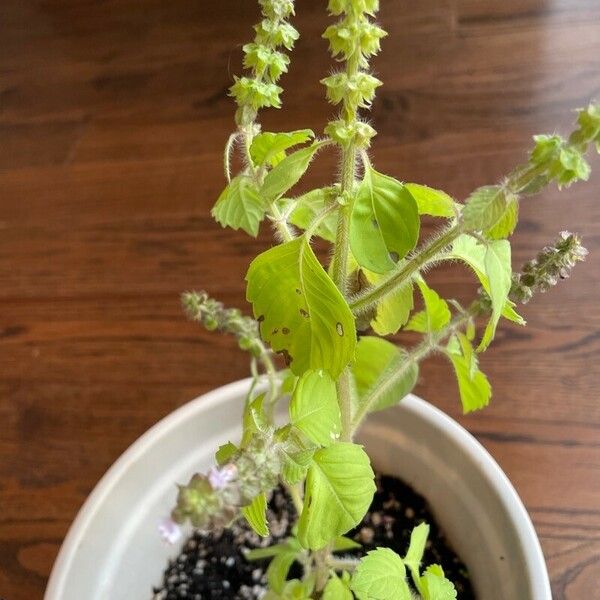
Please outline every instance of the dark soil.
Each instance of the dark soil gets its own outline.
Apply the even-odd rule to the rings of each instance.
[[[241,521],[218,536],[196,532],[186,542],[179,556],[170,563],[164,574],[162,587],[155,589],[153,600],[256,600],[265,593],[267,560],[248,562],[244,557],[244,551],[277,543],[288,536],[296,513],[283,490],[276,490],[269,505],[268,518],[271,534],[269,538],[260,538]],[[449,546],[447,541],[435,522],[425,499],[396,477],[378,476],[376,493],[370,510],[360,525],[347,535],[362,544],[363,548],[347,555],[359,556],[372,549],[382,546],[390,547],[401,555],[405,554],[413,527],[425,520],[431,528],[424,558],[424,565],[436,563],[442,566],[447,577],[455,583],[459,600],[475,600],[465,565]],[[300,572],[291,572],[291,576],[299,576]]]

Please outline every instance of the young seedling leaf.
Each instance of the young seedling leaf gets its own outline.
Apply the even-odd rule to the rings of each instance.
[[[348,586],[348,584],[334,574],[327,583],[323,591],[322,600],[353,600],[353,595]]]
[[[455,201],[449,195],[442,191],[423,185],[412,183],[404,183],[405,186],[416,200],[419,213],[436,217],[442,217],[451,218],[456,216]]]
[[[244,175],[237,175],[223,191],[211,211],[213,218],[223,227],[230,227],[234,229],[242,229],[251,236],[256,237],[258,233],[260,222],[265,218],[266,206],[250,178]]]
[[[290,215],[289,222],[298,227],[305,230],[312,224],[316,217],[335,201],[336,190],[333,187],[314,189],[291,201],[295,206]],[[332,210],[322,220],[315,231],[314,235],[333,243],[336,237],[337,223],[338,216],[337,211]]]
[[[369,398],[373,389],[378,388],[381,381],[390,381],[390,375],[399,369],[406,359],[406,352],[387,340],[371,336],[362,336],[356,347],[355,359],[352,365],[352,369],[357,388],[359,404]],[[407,370],[405,376],[395,383],[384,388],[379,398],[372,407],[372,411],[381,410],[398,403],[413,389],[418,377],[418,364],[413,362]]]
[[[375,490],[374,475],[368,456],[361,446],[351,443],[339,442],[316,452],[308,472],[306,483],[304,505],[298,524],[298,538],[303,547],[313,550],[321,549],[338,536],[345,533],[360,522],[370,505]]]
[[[284,159],[286,150],[296,145],[304,143],[313,138],[314,138],[314,131],[308,129],[289,132],[282,132],[278,133],[266,132],[262,132],[255,136],[250,147],[250,154],[254,165],[259,166],[266,164],[272,166],[276,165]]]
[[[313,442],[321,446],[328,446],[339,438],[341,427],[340,409],[338,405],[335,381],[323,370],[317,371],[307,371],[301,376],[295,388],[289,408],[290,422],[299,429]]]
[[[409,191],[403,184],[391,177],[379,173],[370,167],[367,167],[355,199],[350,220],[350,244],[353,254],[359,265],[376,273],[385,273],[395,267],[397,262],[415,247],[418,240],[420,225],[417,203]]]
[[[265,494],[262,493],[255,497],[251,504],[242,508],[242,513],[252,528],[259,536],[264,537],[268,536],[269,532],[266,517],[266,512],[267,502]]]
[[[403,561],[406,567],[410,570],[412,578],[419,592],[421,591],[420,586],[420,567],[425,549],[426,544],[430,529],[428,524],[422,523],[412,529],[409,547],[406,555]]]
[[[401,558],[389,548],[377,548],[366,555],[360,562],[351,580],[351,589],[360,600],[412,600],[412,595],[406,580],[406,570]]]
[[[269,202],[278,199],[296,184],[304,174],[317,150],[323,146],[323,142],[316,142],[311,145],[291,153],[278,163],[266,176],[260,191],[260,195]]]
[[[289,242],[271,248],[253,260],[247,274],[247,299],[252,303],[254,315],[259,322],[262,339],[270,343],[275,352],[281,352],[294,373],[300,375],[309,369],[317,370],[323,369],[336,379],[352,358],[356,341],[354,318],[344,298],[316,258],[306,238],[302,236]]]
[[[445,577],[443,569],[439,565],[435,564],[430,566],[426,569],[425,573],[421,579],[421,593],[423,596],[423,600],[457,600],[457,592],[453,584]]]

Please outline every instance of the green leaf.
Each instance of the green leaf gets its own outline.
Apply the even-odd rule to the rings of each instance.
[[[375,317],[371,320],[370,324],[375,332],[381,336],[394,334],[403,326],[407,323],[411,312],[414,306],[413,291],[413,284],[411,280],[408,283],[390,293],[377,303]],[[383,278],[383,276],[369,271],[364,271],[369,283],[374,284]]]
[[[323,591],[322,600],[353,600],[353,596],[347,584],[341,579],[334,574],[327,583]]]
[[[274,166],[280,162],[285,158],[285,151],[291,147],[307,142],[310,139],[314,138],[314,132],[308,129],[289,132],[281,132],[277,133],[267,132],[260,133],[255,136],[250,147],[250,155],[252,160],[255,165],[260,166],[267,164]]]
[[[316,151],[324,145],[324,142],[318,142],[296,151],[287,156],[272,169],[266,176],[260,191],[261,196],[268,201],[273,201],[280,197],[296,184],[306,171]]]
[[[344,552],[350,550],[358,549],[362,547],[359,543],[347,537],[343,536],[338,536],[333,543],[332,552]]]
[[[427,523],[422,523],[412,529],[409,547],[406,555],[404,558],[404,563],[412,572],[416,572],[417,578],[425,549],[426,542],[429,535],[430,528]]]
[[[266,575],[269,588],[279,594],[283,593],[287,583],[287,579],[289,571],[298,554],[297,552],[290,550],[290,551],[278,553],[272,560],[269,565]]]
[[[217,451],[215,455],[215,459],[218,465],[221,466],[229,462],[232,457],[234,456],[238,449],[233,443],[229,442],[225,444],[220,446]]]
[[[387,340],[371,336],[362,336],[356,347],[355,359],[352,368],[359,398],[358,402],[364,401],[378,385],[382,381],[390,380],[390,375],[399,369],[406,359],[406,352]],[[396,404],[412,390],[418,377],[418,365],[414,362],[407,371],[404,377],[393,385],[388,387],[370,410],[374,411],[381,410]]]
[[[420,225],[417,203],[405,186],[393,178],[379,173],[370,167],[367,167],[355,199],[350,220],[350,247],[359,265],[377,273],[384,273],[395,267],[396,263],[415,247],[418,240]]]
[[[254,434],[265,431],[268,427],[268,424],[264,415],[263,402],[266,394],[261,394],[246,406],[244,411],[242,423],[243,427],[243,432],[241,445],[243,447],[247,445]]]
[[[321,549],[338,536],[345,533],[360,522],[370,505],[375,490],[374,475],[368,456],[361,446],[351,443],[339,442],[316,452],[309,468],[306,482],[304,506],[298,525],[298,538],[303,547],[313,550]]]
[[[336,379],[352,358],[356,341],[354,318],[344,298],[316,258],[306,238],[302,236],[291,241],[271,248],[254,259],[247,273],[247,298],[252,304],[255,318],[259,321],[262,338],[270,344],[274,350],[283,354],[295,374],[300,375],[309,369],[323,369]]]
[[[406,570],[401,558],[389,548],[379,548],[368,553],[360,562],[352,578],[351,585],[352,590],[360,600],[411,600],[412,596],[406,580]]]
[[[299,429],[313,442],[322,446],[329,446],[339,437],[341,430],[341,421],[340,410],[338,402],[335,382],[324,370],[314,371],[309,370],[300,377],[295,389],[289,406],[290,422]]]
[[[421,587],[423,596],[423,600],[457,600],[457,592],[452,582],[445,578],[443,569],[439,565],[435,564],[427,568],[424,575],[421,579]]]
[[[242,508],[242,513],[254,531],[261,537],[267,537],[269,533],[266,517],[267,500],[266,499],[266,494],[262,493],[255,497],[250,505]]]
[[[451,218],[456,216],[455,203],[452,197],[442,191],[423,185],[412,183],[406,183],[405,186],[416,200],[419,214],[424,214],[436,217],[442,217]]]
[[[312,190],[290,202],[294,202],[295,206],[289,217],[289,222],[298,227],[305,230],[310,226],[318,215],[335,201],[336,189],[331,187]],[[316,229],[315,235],[332,243],[335,242],[337,226],[337,211],[332,211],[325,216]]]
[[[488,404],[491,397],[491,387],[487,378],[484,373],[478,369],[473,370],[471,359],[456,351],[449,348],[447,355],[450,359],[453,365],[459,388],[459,392],[463,410],[465,414],[484,407]]]
[[[491,296],[490,282],[486,273],[486,266],[485,259],[487,251],[487,246],[483,244],[472,236],[466,235],[461,235],[454,242],[451,252],[444,258],[452,260],[458,259],[470,266],[476,275],[485,291]],[[507,299],[502,309],[502,316],[520,325],[524,325],[525,321],[514,310],[514,303]]]
[[[305,477],[314,453],[314,449],[304,449],[291,451],[282,446],[281,453],[283,462],[281,475],[285,483],[289,485],[293,485],[302,481]]]
[[[264,219],[266,208],[261,197],[253,183],[247,176],[239,175],[232,180],[219,197],[211,212],[214,219],[223,227],[228,226],[236,230],[241,228],[251,236],[256,237],[258,233],[260,222]]]
[[[466,229],[472,231],[476,231],[485,230],[492,227],[500,220],[506,209],[506,198],[505,193],[500,186],[485,186],[479,188],[472,193],[467,200],[461,214],[463,223]]]
[[[288,581],[281,595],[281,600],[311,600],[311,594],[314,588],[314,576],[312,576],[302,581],[295,579]],[[265,600],[269,599],[265,597]]]
[[[286,542],[272,545],[262,548],[255,548],[250,550],[244,551],[244,558],[249,561],[253,561],[271,558],[280,554],[293,552],[294,548],[297,553],[302,549],[294,538],[289,538]]]
[[[495,240],[504,239],[512,235],[516,227],[518,221],[519,205],[517,198],[513,196],[507,198],[507,203],[504,212],[495,225],[485,231],[485,236],[490,239]]]
[[[486,276],[489,282],[489,293],[492,303],[492,316],[491,316],[478,349],[479,352],[485,350],[493,339],[496,331],[497,324],[503,312],[511,286],[512,269],[511,262],[511,250],[510,243],[506,240],[497,240],[489,242],[484,257],[484,264]]]
[[[417,283],[419,287],[424,300],[425,306],[424,317],[421,312],[416,314],[405,327],[406,330],[424,332],[433,332],[442,330],[451,320],[451,313],[447,303],[435,291],[428,287],[424,280],[420,279]]]

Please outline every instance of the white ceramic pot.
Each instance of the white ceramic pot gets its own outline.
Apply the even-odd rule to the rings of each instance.
[[[192,472],[208,469],[213,463],[214,451],[219,445],[239,438],[241,408],[250,380],[242,380],[211,392],[180,408],[154,426],[127,450],[102,478],[80,511],[63,544],[53,569],[44,600],[150,600],[152,586],[158,584],[169,557],[177,554],[177,548],[166,547],[157,534],[157,522],[170,511],[176,496],[175,482],[187,481]],[[549,580],[541,548],[526,510],[508,479],[484,448],[464,429],[442,412],[412,394],[394,408],[371,416],[360,434],[360,441],[365,444],[376,468],[384,472],[398,475],[427,497],[441,526],[468,567],[480,600],[551,600]]]

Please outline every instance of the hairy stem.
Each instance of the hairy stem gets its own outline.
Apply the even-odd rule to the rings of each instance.
[[[356,294],[348,304],[355,315],[365,311],[409,281],[410,277],[420,270],[428,263],[435,258],[459,236],[464,232],[458,223],[431,240],[409,260],[396,269],[392,270],[391,274],[376,285]]]
[[[428,335],[408,353],[400,368],[387,378],[380,380],[379,384],[374,388],[361,404],[352,422],[352,434],[354,434],[373,407],[377,405],[382,396],[388,393],[405,375],[411,366],[418,363],[439,349],[441,343],[461,328],[481,310],[478,302],[474,302],[470,309],[458,315],[442,330]]]

